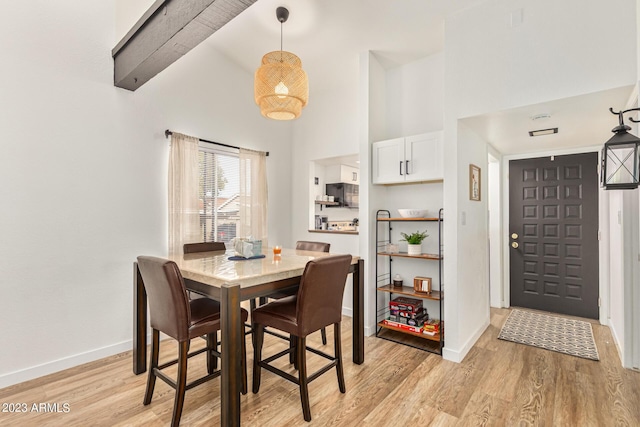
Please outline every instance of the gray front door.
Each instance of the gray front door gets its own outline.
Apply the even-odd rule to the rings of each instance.
[[[598,319],[599,282],[598,277],[598,194],[597,153],[578,154],[510,161],[509,171],[510,193],[509,211],[510,219],[509,236],[510,250],[510,299],[511,305],[589,318]]]

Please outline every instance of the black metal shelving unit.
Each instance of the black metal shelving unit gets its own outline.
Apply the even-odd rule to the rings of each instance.
[[[443,269],[443,209],[439,209],[438,218],[392,218],[389,210],[378,210],[376,214],[376,304],[376,336],[388,340],[441,355],[444,344],[444,317],[443,306],[444,292]],[[384,323],[390,313],[388,302],[393,299],[394,295],[401,295],[424,300],[438,301],[439,333],[433,336],[407,330]],[[387,245],[392,243],[393,223],[402,222],[438,222],[438,250],[437,254],[408,255],[407,253],[391,253],[387,251]],[[438,278],[437,289],[434,285],[433,291],[429,294],[415,292],[411,282],[411,286],[394,287],[392,283],[394,258],[410,258],[418,260],[434,260],[438,262]],[[388,262],[386,272],[381,272],[380,263]],[[384,304],[380,306],[380,297]],[[388,294],[388,299],[384,296]]]

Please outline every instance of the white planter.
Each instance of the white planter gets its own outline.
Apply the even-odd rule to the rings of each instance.
[[[408,244],[408,255],[420,255],[421,253],[421,244]]]

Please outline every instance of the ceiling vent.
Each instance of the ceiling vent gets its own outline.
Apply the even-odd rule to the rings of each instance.
[[[529,131],[529,136],[531,137],[547,135],[554,134],[558,133],[558,129],[557,127],[555,128],[543,129],[539,130]]]

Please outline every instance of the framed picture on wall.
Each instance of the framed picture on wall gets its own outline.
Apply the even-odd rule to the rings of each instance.
[[[469,196],[470,200],[479,201],[481,200],[481,168],[475,165],[471,164],[469,166]]]

